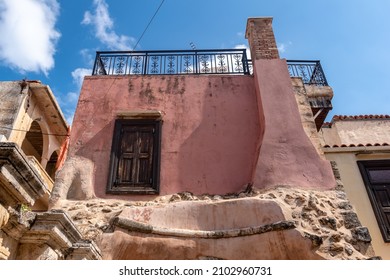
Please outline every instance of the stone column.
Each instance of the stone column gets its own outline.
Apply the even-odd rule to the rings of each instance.
[[[272,18],[249,18],[247,23],[246,38],[248,39],[252,55],[254,79],[256,92],[261,130],[258,143],[259,154],[257,163],[253,173],[254,188],[270,188],[279,186],[294,187],[306,189],[330,189],[336,186],[330,163],[320,157],[304,130],[295,98],[291,79],[288,70],[286,60],[280,60],[272,27]]]
[[[1,228],[6,225],[9,219],[9,215],[8,211],[4,208],[2,204],[0,204],[0,230],[1,232]],[[8,249],[2,246],[3,239],[1,238],[1,234],[0,236],[0,260],[4,260],[9,258],[10,253]]]

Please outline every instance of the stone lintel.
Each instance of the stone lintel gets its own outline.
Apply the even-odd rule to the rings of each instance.
[[[144,111],[122,111],[117,113],[118,118],[125,119],[150,119],[161,120],[163,115],[161,111],[153,110],[148,110]]]
[[[56,249],[64,250],[69,248],[73,246],[71,245],[81,239],[81,234],[78,230],[75,225],[70,218],[65,212],[58,210],[55,210],[47,212],[41,213],[37,213],[37,217],[33,225],[29,231],[21,238],[21,243],[47,243]]]
[[[94,242],[83,240],[81,234],[67,213],[61,210],[50,210],[52,211],[37,214],[35,221],[30,230],[26,232],[20,240],[21,244],[36,244],[36,246],[41,246],[46,243],[53,250],[58,254],[60,259],[63,258],[75,260],[94,260],[101,259],[101,254],[99,249]]]
[[[82,240],[73,244],[73,245],[69,250],[68,249],[67,260],[101,260],[102,256],[101,255],[101,251],[93,241]]]
[[[8,142],[0,142],[0,184],[4,190],[0,194],[0,198],[4,206],[14,206],[18,204],[24,204],[33,205],[36,200],[44,196],[48,191],[46,184],[30,164],[26,156],[16,143]]]

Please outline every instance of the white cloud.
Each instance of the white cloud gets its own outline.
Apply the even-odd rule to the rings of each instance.
[[[79,92],[80,92],[83,80],[86,75],[91,75],[92,71],[92,69],[82,68],[78,68],[71,72],[71,75],[73,79],[73,83],[77,85],[77,90],[75,91],[68,92],[65,96],[60,98],[60,104],[62,104],[66,108],[64,113],[67,120],[70,124],[72,123],[75,110],[79,97]]]
[[[21,72],[42,72],[46,75],[54,66],[54,56],[56,49],[56,44],[61,34],[54,28],[59,14],[59,3],[55,0],[0,0],[0,59],[4,64]]]
[[[119,35],[113,30],[114,26],[114,22],[110,16],[108,9],[108,4],[103,0],[94,0],[94,6],[95,10],[93,12],[89,11],[85,12],[82,24],[87,25],[92,25],[95,30],[97,39],[98,39],[110,49],[121,50],[130,50],[133,42],[134,44],[134,38],[129,37],[125,35]]]
[[[278,48],[279,53],[284,53],[286,51],[286,47],[285,44],[281,43],[282,44],[279,44],[277,48]]]
[[[286,52],[288,47],[293,44],[291,43],[293,42],[289,42],[287,43],[278,43],[277,46],[279,53],[281,53],[281,54]]]
[[[82,57],[84,62],[89,65],[93,65],[94,63],[95,58],[92,49],[83,49],[79,52],[81,56]]]
[[[77,103],[79,96],[79,94],[75,92],[69,92],[68,94],[67,92],[66,98],[66,102],[71,104],[75,104],[74,105]]]
[[[233,48],[238,49],[246,49],[247,57],[247,59],[251,59],[251,54],[250,50],[248,46],[244,44],[241,44],[237,45]]]
[[[72,74],[73,81],[78,87],[78,89],[81,89],[82,83],[85,76],[93,74],[92,73],[92,69],[80,68],[78,68],[73,71],[72,70],[71,76]]]

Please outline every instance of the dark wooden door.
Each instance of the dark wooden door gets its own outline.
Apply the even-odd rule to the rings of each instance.
[[[161,139],[161,121],[157,120],[124,120],[120,119],[115,122],[114,136],[112,145],[111,154],[110,173],[107,188],[107,193],[118,194],[132,193],[143,194],[154,194],[159,192],[159,171]]]
[[[122,128],[120,148],[117,156],[119,160],[117,174],[116,184],[118,185],[123,184],[137,186],[150,186],[152,182],[153,152],[153,138],[154,128],[150,126],[141,126],[137,127],[133,126],[126,126]]]

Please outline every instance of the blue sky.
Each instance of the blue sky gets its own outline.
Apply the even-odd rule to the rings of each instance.
[[[390,114],[389,98],[390,94],[390,0],[357,1],[353,0],[267,0],[165,0],[160,10],[149,27],[136,49],[141,50],[191,49],[190,42],[194,43],[197,49],[222,48],[231,48],[247,44],[244,34],[248,17],[270,16],[274,18],[273,26],[281,57],[289,59],[321,60],[327,78],[334,91],[333,108],[328,118],[334,115]],[[96,50],[113,50],[132,49],[162,1],[156,0],[0,0],[0,80],[4,81],[24,79],[39,80],[50,86],[56,96],[67,119],[71,121],[77,101],[83,75],[91,73]]]

